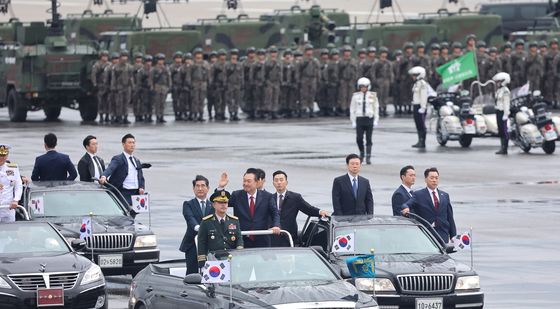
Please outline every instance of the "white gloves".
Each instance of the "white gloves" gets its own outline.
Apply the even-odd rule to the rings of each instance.
[[[356,128],[356,123],[354,122],[352,122],[352,128]]]
[[[199,227],[201,226],[197,225],[194,227],[195,232],[198,232],[199,231]]]
[[[373,123],[373,126],[374,128],[378,126],[378,122],[376,119]]]
[[[427,111],[426,110],[425,108],[421,108],[417,111],[421,114],[423,114]]]
[[[503,115],[502,120],[504,121],[508,120],[508,115]]]

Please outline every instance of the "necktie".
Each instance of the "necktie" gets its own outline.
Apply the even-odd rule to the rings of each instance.
[[[94,163],[96,166],[97,170],[99,174],[100,177],[103,173],[100,162],[97,156],[93,156],[94,162]]]
[[[206,207],[206,201],[202,200],[200,203],[200,205],[203,216],[205,215]]]
[[[409,191],[409,194],[411,197],[414,191],[412,189]]]
[[[363,100],[362,111],[363,112],[362,116],[365,117],[366,115],[366,93],[368,92],[365,92],[363,96]]]
[[[250,196],[250,210],[249,208],[251,217],[252,219],[254,216],[255,209],[255,205],[254,196]]]
[[[357,193],[358,189],[357,184],[357,180],[354,176],[352,183],[352,187],[355,199],[356,197],[357,199]]]
[[[281,211],[284,199],[283,194],[280,194],[279,197],[278,205],[279,211]]]
[[[132,156],[130,156],[129,159],[132,164],[135,168],[137,168],[136,163]]]
[[[222,231],[225,231],[225,221],[226,220],[222,219],[220,221],[221,228],[222,226]]]
[[[432,191],[433,201],[434,199],[434,205],[436,210],[439,209],[439,201],[435,191],[436,190]]]

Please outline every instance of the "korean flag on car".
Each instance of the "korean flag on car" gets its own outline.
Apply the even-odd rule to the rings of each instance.
[[[202,283],[221,283],[230,281],[230,262],[226,260],[221,261],[207,261],[202,269]]]
[[[83,239],[87,237],[91,237],[93,233],[92,228],[91,217],[84,217],[83,216],[82,221],[80,228],[80,239]]]
[[[140,213],[149,212],[149,196],[146,194],[142,195],[133,195],[131,196],[132,204],[132,208],[135,212]]]
[[[472,241],[471,237],[469,232],[465,232],[465,233],[458,235],[455,236],[452,241],[454,246],[456,250],[462,250],[470,248]]]
[[[354,252],[354,233],[349,233],[345,235],[341,235],[336,237],[332,246],[332,251],[335,252],[343,253]]]
[[[33,214],[38,215],[44,215],[44,208],[43,197],[41,196],[37,196],[39,197],[32,198],[30,201],[30,203],[29,208],[33,210]]]

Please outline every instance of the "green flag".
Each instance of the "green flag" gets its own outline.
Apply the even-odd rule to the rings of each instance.
[[[470,78],[477,77],[478,74],[477,69],[477,64],[475,60],[475,56],[473,51],[466,54],[443,65],[436,68],[436,70],[442,78],[443,87],[449,85],[456,84],[462,81]]]

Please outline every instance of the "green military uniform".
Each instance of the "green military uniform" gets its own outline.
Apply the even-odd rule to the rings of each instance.
[[[198,258],[199,266],[204,264],[207,259],[208,253],[214,252],[219,250],[238,249],[243,249],[243,241],[239,221],[237,217],[227,214],[224,219],[224,223],[220,223],[220,219],[214,214],[204,217],[200,225],[198,233]]]

